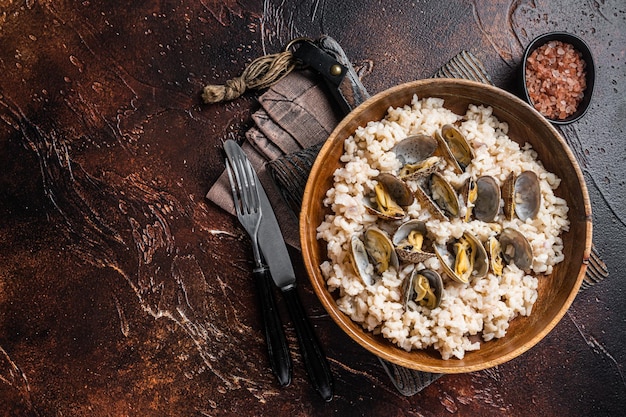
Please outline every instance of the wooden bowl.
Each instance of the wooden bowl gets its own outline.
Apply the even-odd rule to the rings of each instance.
[[[305,189],[300,217],[300,234],[303,258],[311,283],[322,304],[339,327],[361,346],[380,357],[404,367],[433,373],[461,373],[481,370],[507,362],[531,348],[546,336],[556,325],[574,300],[583,279],[591,249],[592,229],[591,209],[587,189],[580,169],[574,156],[564,140],[548,121],[522,100],[498,88],[470,81],[447,79],[428,79],[403,84],[380,93],[369,99],[353,111],[338,125],[322,148],[313,166]],[[462,360],[455,359],[443,360],[438,352],[432,349],[407,352],[390,341],[365,330],[338,309],[335,300],[337,294],[329,293],[319,265],[327,259],[325,242],[316,240],[316,229],[329,211],[322,202],[328,189],[333,185],[333,173],[340,163],[344,140],[369,121],[381,121],[390,106],[409,105],[414,94],[420,98],[439,97],[445,100],[444,106],[459,114],[464,114],[469,104],[490,105],[496,118],[509,124],[509,137],[521,143],[529,142],[537,152],[546,169],[558,175],[562,181],[555,194],[568,202],[570,230],[563,234],[565,261],[555,266],[552,275],[539,277],[538,298],[530,316],[513,318],[505,337],[482,343],[481,350],[467,352]]]

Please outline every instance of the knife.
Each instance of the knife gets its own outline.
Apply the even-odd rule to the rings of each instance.
[[[291,383],[292,369],[292,363],[287,343],[273,293],[270,281],[270,272],[267,265],[257,265],[253,272],[257,295],[260,303],[265,336],[268,352],[270,365],[274,374],[278,380],[281,386],[287,386]],[[237,144],[231,140],[223,145],[231,165],[233,153],[241,150]],[[265,209],[261,208],[262,217]],[[263,190],[259,187],[259,194]]]
[[[258,242],[275,284],[280,288],[286,303],[289,314],[294,324],[304,365],[310,381],[317,392],[326,402],[331,401],[333,396],[333,383],[331,370],[325,355],[322,350],[313,328],[305,312],[297,292],[295,273],[279,226],[272,207],[266,194],[260,182],[256,176],[261,205],[262,217],[259,232]],[[240,154],[242,158],[247,158],[241,147],[231,140],[227,140],[224,145],[227,153]]]

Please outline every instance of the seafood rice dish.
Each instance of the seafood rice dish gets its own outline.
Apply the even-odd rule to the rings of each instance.
[[[537,298],[538,279],[548,279],[554,266],[564,260],[561,234],[569,229],[567,202],[555,194],[560,182],[559,178],[545,169],[530,145],[513,141],[508,135],[508,125],[495,117],[490,107],[470,105],[462,116],[445,108],[443,99],[413,97],[411,105],[389,109],[383,120],[370,122],[345,140],[341,165],[334,173],[333,186],[327,192],[323,204],[331,210],[317,229],[317,238],[326,243],[327,259],[320,267],[329,291],[334,292],[339,309],[368,331],[381,335],[405,350],[436,349],[443,359],[463,358],[466,352],[480,349],[481,343],[505,336],[511,320],[520,315],[528,317]]]

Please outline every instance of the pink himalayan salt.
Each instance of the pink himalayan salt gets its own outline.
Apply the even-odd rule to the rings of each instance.
[[[546,117],[557,120],[566,118],[575,113],[583,97],[586,86],[586,75],[585,70],[586,64],[580,53],[570,44],[559,41],[549,41],[531,53],[527,60],[525,75],[527,89],[531,102],[536,109]]]

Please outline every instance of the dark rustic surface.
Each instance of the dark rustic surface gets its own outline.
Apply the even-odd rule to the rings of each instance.
[[[601,416],[624,415],[626,404],[625,360],[626,316],[623,236],[626,231],[625,137],[626,131],[626,6],[623,1],[465,1],[443,2],[313,1],[130,1],[0,1],[0,361],[0,415],[13,416],[306,416],[453,416]],[[330,404],[323,403],[309,385],[299,356],[294,330],[283,310],[294,363],[294,379],[290,387],[281,390],[269,371],[251,279],[252,260],[247,236],[235,219],[203,198],[223,169],[221,139],[242,139],[256,105],[254,92],[228,104],[202,105],[199,97],[202,86],[237,76],[253,57],[276,52],[294,36],[327,34],[338,40],[363,76],[363,84],[373,93],[405,81],[427,77],[460,50],[469,50],[482,60],[497,86],[512,89],[523,47],[538,35],[555,29],[581,34],[595,54],[598,78],[592,107],[584,119],[562,129],[585,174],[594,212],[594,242],[611,275],[608,279],[580,293],[564,319],[537,347],[503,366],[476,373],[446,376],[412,398],[397,394],[377,360],[341,333],[322,308],[302,275],[299,291],[328,356],[335,376],[336,396]]]

